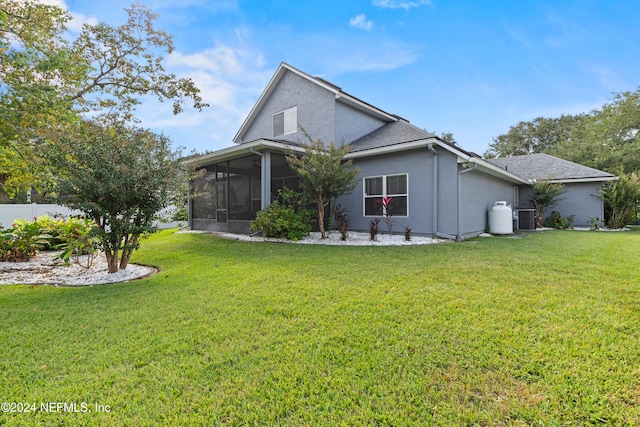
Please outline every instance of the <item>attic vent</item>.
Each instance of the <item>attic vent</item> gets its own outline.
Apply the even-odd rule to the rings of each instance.
[[[278,137],[294,133],[297,131],[297,107],[293,107],[273,115],[273,137]]]

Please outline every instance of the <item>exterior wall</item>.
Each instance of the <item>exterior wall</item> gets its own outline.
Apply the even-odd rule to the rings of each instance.
[[[336,102],[335,107],[336,140],[334,142],[337,144],[343,143],[348,144],[363,136],[372,132],[385,124],[385,122],[347,105],[340,102]]]
[[[571,215],[575,215],[574,222],[574,227],[589,227],[591,218],[599,217],[602,224],[604,217],[604,202],[599,196],[599,191],[602,185],[600,182],[580,183],[565,184],[564,189],[565,193],[560,196],[556,205],[546,209],[544,219],[550,216],[551,212],[558,211],[562,217],[567,217]],[[520,191],[521,207],[526,208],[534,208],[529,201],[533,194],[533,188],[529,187]]]
[[[368,231],[370,222],[373,217],[364,217],[364,209],[363,178],[383,175],[408,174],[408,217],[393,216],[393,231],[401,234],[406,226],[411,227],[412,233],[429,235],[433,234],[433,163],[434,155],[426,149],[420,149],[399,153],[354,160],[354,166],[360,170],[356,178],[357,185],[351,194],[341,197],[338,201],[348,212],[352,231]],[[455,233],[456,197],[456,181],[455,156],[438,149],[439,167],[439,184],[438,191],[441,198],[438,204],[439,232]],[[383,219],[380,224],[380,231],[384,233],[387,229]]]
[[[435,147],[438,153],[438,228],[437,232],[453,235],[458,234],[457,225],[457,186],[458,172],[457,157],[449,152],[439,148]]]
[[[514,185],[510,183],[489,175],[476,171],[472,171],[461,176],[462,196],[461,208],[462,210],[462,234],[466,237],[484,232],[488,224],[488,215],[489,209],[493,206],[495,201],[505,201],[514,209]]]
[[[576,183],[565,185],[566,193],[560,196],[561,200],[547,213],[550,214],[552,210],[557,210],[564,217],[571,215],[575,215],[574,222],[574,226],[581,227],[588,227],[591,218],[599,217],[601,221],[604,219],[604,202],[599,196],[599,191],[601,187],[601,183]]]
[[[273,115],[286,109],[296,106],[298,124],[304,128],[313,140],[322,139],[325,143],[335,141],[335,98],[334,94],[294,73],[287,71],[283,76],[274,89],[242,138],[242,143],[253,141],[262,138],[273,138]],[[295,133],[277,138],[293,142],[301,141],[306,142],[303,133],[299,130]]]

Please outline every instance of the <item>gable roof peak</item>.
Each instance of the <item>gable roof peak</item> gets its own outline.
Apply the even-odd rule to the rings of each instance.
[[[240,143],[242,138],[257,115],[275,89],[278,83],[288,71],[325,89],[334,94],[335,100],[351,106],[387,122],[397,121],[399,117],[391,114],[343,91],[340,87],[320,77],[315,77],[300,70],[285,62],[281,62],[279,66],[260,96],[233,139],[234,143]]]

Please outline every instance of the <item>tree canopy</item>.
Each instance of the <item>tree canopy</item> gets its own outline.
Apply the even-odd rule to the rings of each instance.
[[[625,172],[640,172],[640,145],[638,140],[640,129],[640,87],[637,91],[614,94],[613,99],[600,108],[585,114],[575,115],[563,115],[558,118],[549,118],[539,117],[530,122],[524,121],[510,127],[508,132],[495,138],[489,149],[484,153],[485,157],[499,157],[537,153],[545,153],[612,173],[619,173],[621,166]]]
[[[528,123],[524,121],[510,127],[508,132],[493,139],[493,143],[489,145],[490,149],[483,154],[487,158],[523,155],[546,152],[556,146],[568,140],[572,127],[582,119],[582,115],[563,115],[558,118],[552,118],[538,117]]]
[[[109,272],[125,269],[133,250],[137,249],[141,236],[155,230],[153,221],[157,212],[168,205],[185,180],[181,173],[181,166],[178,153],[171,150],[169,139],[161,135],[117,121],[110,123],[87,121],[77,124],[55,144],[49,144],[42,147],[51,165],[59,174],[59,192],[68,196],[62,199],[63,204],[81,211],[98,225],[102,248],[106,254]]]
[[[115,27],[105,23],[91,24],[85,23],[79,35],[74,40],[65,30],[71,18],[67,11],[56,6],[45,5],[33,0],[5,0],[0,3],[0,148],[9,151],[4,157],[14,156],[16,152],[25,158],[36,159],[33,142],[36,138],[54,143],[65,134],[68,127],[80,121],[83,114],[108,115],[135,122],[135,110],[142,96],[151,95],[162,101],[173,100],[173,114],[179,113],[188,101],[197,109],[205,107],[197,88],[190,78],[179,78],[163,69],[163,54],[173,52],[172,37],[153,26],[157,17],[145,5],[135,4],[127,9],[128,19],[123,25]],[[24,182],[27,176],[22,169],[10,168],[2,172],[9,176],[4,182]],[[39,179],[32,170],[33,180]],[[33,169],[43,169],[41,164]]]

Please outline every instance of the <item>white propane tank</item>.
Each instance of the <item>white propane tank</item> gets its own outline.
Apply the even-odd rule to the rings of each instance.
[[[496,201],[489,211],[489,223],[490,233],[495,234],[513,234],[513,224],[512,209],[508,206],[506,201]]]

